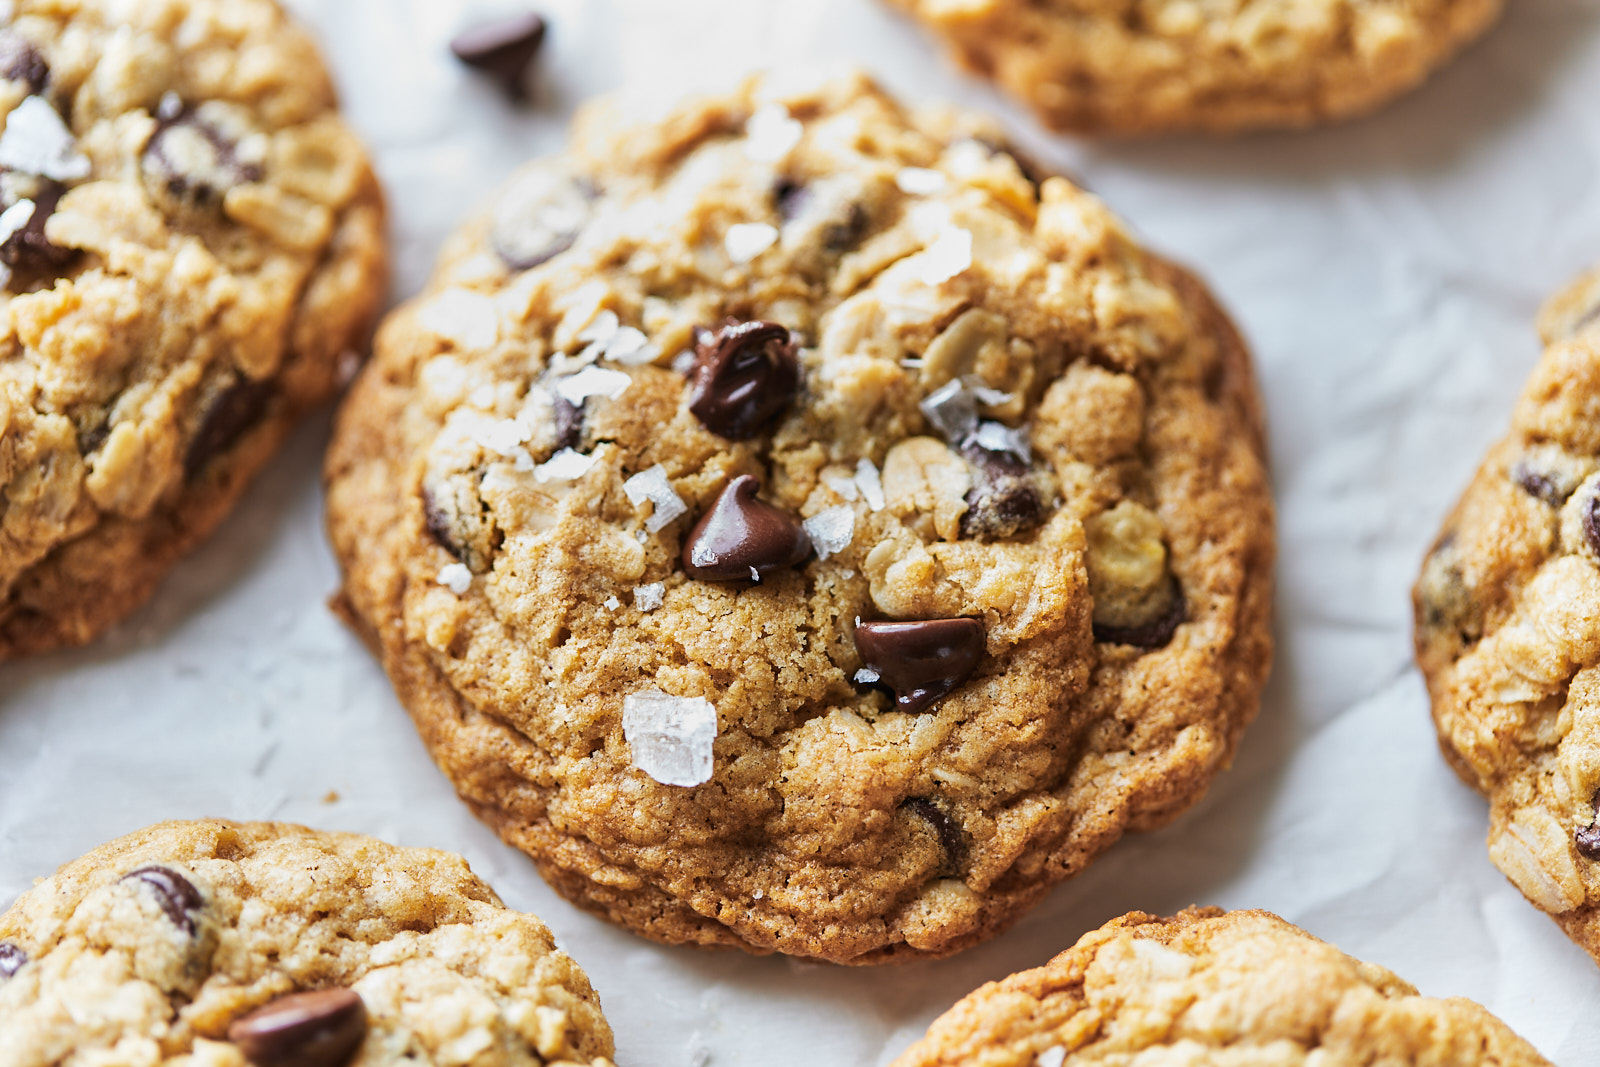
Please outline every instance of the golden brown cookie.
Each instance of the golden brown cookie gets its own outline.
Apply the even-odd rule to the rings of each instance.
[[[1029,105],[1047,125],[1058,130],[1126,134],[1192,129],[1220,132],[1265,127],[1300,127],[1362,114],[1415,87],[1491,24],[1501,11],[1502,0],[1050,0],[889,0],[932,28],[964,67],[992,79]]]
[[[36,885],[0,917],[0,1061],[12,1067],[87,1067],[93,1063],[203,1067],[368,1067],[470,1063],[487,1067],[610,1067],[612,1036],[588,979],[534,916],[508,910],[459,856],[428,849],[397,848],[367,837],[281,824],[209,821],[161,823],[99,847]]]
[[[1600,793],[1600,328],[1600,275],[1590,274],[1550,301],[1541,315],[1540,330],[1547,347],[1513,412],[1511,432],[1492,448],[1428,554],[1414,592],[1417,658],[1428,683],[1442,750],[1462,779],[1490,798],[1489,857],[1530,900],[1557,920],[1571,938],[1600,960],[1600,829],[1595,822]]]
[[[327,466],[329,529],[345,575],[339,606],[379,654],[433,754],[465,799],[574,901],[651,937],[861,963],[948,954],[991,935],[1128,831],[1159,826],[1193,803],[1231,758],[1268,670],[1273,521],[1256,390],[1240,339],[1198,280],[1139,248],[1100,202],[1059,177],[1035,186],[975,119],[910,115],[861,78],[781,96],[757,83],[638,126],[590,112],[566,156],[533,165],[448,245],[433,283],[381,329],[377,355],[342,408]]]
[[[893,1067],[976,1065],[999,1067],[1369,1067],[1373,1065],[1549,1067],[1548,1061],[1480,1005],[1461,998],[1427,999],[1392,972],[1350,957],[1268,912],[1191,908],[1168,920],[1136,912],[1107,923],[1043,966],[982,986],[940,1017],[922,1039],[894,1062]]]
[[[336,114],[334,92],[310,39],[271,0],[16,0],[13,18],[0,29],[0,494],[0,658],[85,642],[144,602],[174,562],[217,524],[303,412],[331,396],[340,361],[362,344],[384,290],[385,256],[381,196],[362,149]]]

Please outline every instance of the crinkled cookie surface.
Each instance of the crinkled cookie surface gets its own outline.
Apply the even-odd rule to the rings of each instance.
[[[110,1064],[228,1067],[360,1067],[402,1063],[609,1067],[613,1040],[589,981],[535,917],[508,910],[456,855],[427,849],[396,848],[370,838],[288,825],[210,820],[158,824],[100,847],[41,881],[0,917],[0,1062],[12,1067],[83,1067]]]
[[[981,987],[934,1022],[927,1035],[894,1062],[893,1067],[1250,1067],[1456,1067],[1467,1064],[1500,1067],[1547,1067],[1549,1061],[1478,1004],[1461,998],[1429,999],[1383,968],[1360,962],[1268,912],[1191,908],[1168,920],[1133,912],[1093,932],[1043,966]]]
[[[782,93],[759,82],[642,124],[591,111],[568,155],[532,166],[448,246],[430,289],[385,322],[376,355],[343,406],[327,467],[329,529],[345,574],[340,606],[379,654],[433,754],[464,798],[573,900],[651,937],[862,963],[950,953],[992,934],[1129,830],[1158,826],[1189,806],[1231,758],[1268,670],[1273,517],[1249,358],[1232,327],[1196,279],[1141,250],[1100,202],[1062,179],[1030,180],[988,127],[962,116],[912,117],[863,79]]]
[[[177,558],[219,521],[301,412],[331,395],[341,355],[362,344],[385,285],[382,201],[362,149],[336,114],[333,89],[310,41],[271,0],[17,0],[0,34],[0,330],[0,658],[86,641],[142,602]]]
[[[999,83],[1034,109],[1043,122],[1059,130],[1132,134],[1184,129],[1227,131],[1261,127],[1303,126],[1365,113],[1412,88],[1495,21],[1503,0],[926,0],[890,0],[936,31],[962,65]]]
[[[1513,412],[1511,430],[1490,452],[1443,528],[1415,587],[1417,659],[1428,682],[1442,749],[1461,778],[1490,798],[1489,856],[1530,901],[1554,917],[1573,939],[1600,960],[1600,669],[1600,323],[1600,274],[1590,274],[1548,302],[1539,327],[1546,348]]]

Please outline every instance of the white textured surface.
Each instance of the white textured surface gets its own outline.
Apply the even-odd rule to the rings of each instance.
[[[657,947],[571,909],[453,798],[367,654],[323,607],[335,574],[321,531],[318,466],[327,420],[303,430],[215,540],[172,577],[152,606],[91,650],[0,668],[0,901],[97,843],[160,818],[211,815],[289,819],[462,851],[513,905],[539,912],[595,980],[617,1032],[623,1066],[884,1064],[939,1012],[979,983],[1040,962],[1093,926],[1132,907],[1167,913],[1193,902],[1270,908],[1360,956],[1390,966],[1430,993],[1482,1000],[1564,1067],[1600,1063],[1600,971],[1506,883],[1484,855],[1485,807],[1437,758],[1421,683],[1410,665],[1408,587],[1436,524],[1508,417],[1510,402],[1538,354],[1530,321],[1541,298],[1600,252],[1600,1],[1515,0],[1503,26],[1425,89],[1369,121],[1305,135],[1079,146],[1045,136],[990,91],[950,73],[918,33],[867,0],[543,0],[553,23],[542,108],[518,114],[452,64],[442,44],[473,13],[493,9],[442,0],[298,0],[328,48],[354,120],[377,151],[396,221],[396,294],[415,291],[458,212],[494,187],[520,158],[558,146],[565,117],[579,99],[630,81],[659,101],[786,58],[867,63],[909,98],[962,100],[1002,112],[1041,158],[1072,167],[1156,246],[1203,268],[1256,348],[1270,411],[1281,520],[1279,663],[1262,713],[1233,768],[1198,808],[1161,833],[1127,840],[1002,937],[950,961],[865,971]]]

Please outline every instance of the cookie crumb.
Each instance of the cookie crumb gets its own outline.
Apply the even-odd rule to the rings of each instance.
[[[331,804],[338,803],[341,799],[340,793],[336,790],[329,790],[322,798],[322,803],[327,804]]]

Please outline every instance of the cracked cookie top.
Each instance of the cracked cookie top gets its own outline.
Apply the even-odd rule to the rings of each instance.
[[[1127,830],[1156,825],[1189,805],[1230,757],[1266,673],[1273,523],[1255,389],[1239,338],[1197,280],[1141,250],[1100,202],[1063,179],[1032,180],[988,125],[960,115],[911,116],[862,78],[786,93],[759,82],[640,124],[606,108],[582,118],[569,154],[532,165],[449,243],[429,289],[385,323],[376,356],[343,407],[328,464],[330,530],[345,574],[341,607],[378,650],[435,756],[467,800],[569,897],[652,936],[861,962],[952,951],[989,935]]]
[[[309,39],[269,0],[16,0],[0,29],[0,526],[0,656],[82,642],[138,604],[179,552],[210,529],[297,413],[331,394],[340,353],[361,342],[384,287],[382,212],[377,186],[359,144],[336,115],[333,89]]]
[[[210,821],[161,823],[100,847],[43,880],[0,916],[0,1061],[21,1067],[130,1063],[192,1067],[366,1067],[402,1063],[609,1067],[613,1041],[590,983],[536,917],[508,910],[459,856],[427,849],[398,848],[358,835],[315,831],[293,825]]]
[[[1600,277],[1600,272],[1582,278],[1545,305],[1539,329],[1547,347],[1514,408],[1510,432],[1491,449],[1424,562],[1414,593],[1417,657],[1429,686],[1442,748],[1461,778],[1490,798],[1490,858],[1532,902],[1554,917],[1574,940],[1600,960],[1600,628],[1600,352]]]
[[[981,1063],[987,1067],[1193,1067],[1368,1067],[1377,1063],[1440,1067],[1471,1063],[1516,1067],[1549,1067],[1545,1058],[1479,1005],[1461,998],[1429,999],[1382,967],[1360,962],[1268,912],[1191,908],[1168,920],[1137,912],[1113,920],[1043,966],[985,985],[951,1008],[892,1067],[926,1067]]]
[[[1493,23],[1503,0],[989,0],[888,0],[934,29],[965,68],[994,80],[1028,104],[1046,124],[1059,130],[1135,134],[1184,129],[1227,131],[1263,127],[1298,127],[1363,114],[1412,88]]]

